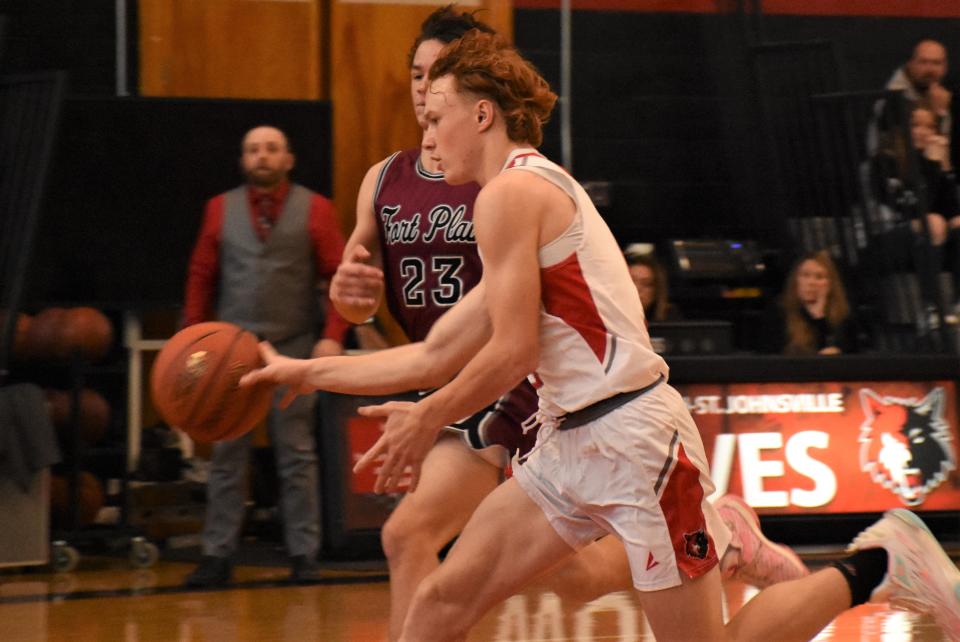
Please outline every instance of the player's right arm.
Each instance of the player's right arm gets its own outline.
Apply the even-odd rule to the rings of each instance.
[[[437,388],[451,380],[491,337],[491,326],[484,302],[485,285],[482,281],[461,300],[452,307],[434,324],[425,340],[365,355],[328,357],[308,360],[294,359],[280,355],[267,343],[261,343],[261,353],[267,365],[244,376],[240,383],[246,385],[267,382],[288,386],[289,390],[285,403],[294,396],[319,390],[358,395],[383,395],[406,391]]]
[[[370,167],[363,180],[357,198],[355,227],[346,244],[341,262],[331,282],[330,289],[330,298],[340,315],[354,324],[362,323],[371,317],[379,307],[383,296],[384,286],[380,240],[374,208],[374,201],[377,179],[381,170],[386,163],[386,159]]]

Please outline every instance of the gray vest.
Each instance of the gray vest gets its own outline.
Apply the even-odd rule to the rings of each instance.
[[[226,193],[220,255],[220,273],[218,315],[220,320],[236,324],[272,342],[278,342],[300,335],[317,333],[319,321],[314,248],[307,229],[312,192],[299,185],[291,185],[285,206],[265,242],[261,242],[253,228],[246,187],[242,186]]]

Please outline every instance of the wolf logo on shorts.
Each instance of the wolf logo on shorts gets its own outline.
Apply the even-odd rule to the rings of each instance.
[[[709,549],[709,542],[705,530],[701,529],[691,533],[684,533],[685,549],[685,554],[690,557],[700,560],[706,559]]]

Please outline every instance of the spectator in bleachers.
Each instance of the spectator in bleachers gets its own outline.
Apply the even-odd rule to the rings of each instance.
[[[764,319],[761,346],[763,352],[793,355],[833,355],[859,351],[858,329],[834,261],[825,250],[805,254],[796,261],[787,279],[781,296],[768,309]]]
[[[648,248],[643,244],[633,244],[626,249],[624,254],[628,264],[630,274],[639,294],[644,311],[646,322],[674,321],[679,320],[683,317],[678,308],[669,301],[668,290],[668,283],[666,272],[653,253],[652,248]]]
[[[947,49],[937,41],[926,39],[916,44],[911,57],[906,63],[895,71],[887,83],[886,89],[903,91],[913,107],[926,107],[936,116],[936,131],[950,141],[952,124],[950,110],[952,95],[942,84],[947,70]]]
[[[953,171],[944,169],[948,155],[946,139],[936,131],[936,116],[928,108],[916,107],[911,111],[909,144],[899,136],[891,136],[888,143],[874,158],[874,179],[880,202],[897,211],[904,221],[899,234],[895,232],[890,252],[903,255],[891,257],[894,262],[902,263],[910,258],[907,250],[913,247],[913,259],[927,316],[943,304],[939,276],[944,267],[948,248],[952,275],[954,303],[944,312],[949,321],[957,315],[960,291],[960,206]],[[911,161],[916,164],[916,174],[911,175]]]

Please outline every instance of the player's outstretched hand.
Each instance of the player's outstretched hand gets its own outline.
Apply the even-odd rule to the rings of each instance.
[[[297,395],[312,393],[315,389],[308,384],[309,364],[308,360],[290,358],[279,354],[269,342],[264,341],[259,343],[259,350],[265,366],[247,373],[239,380],[239,385],[248,386],[263,383],[277,384],[286,386],[287,390],[279,405],[282,409],[290,405]]]
[[[344,256],[330,284],[330,297],[332,301],[351,307],[360,308],[367,308],[378,305],[384,288],[384,276],[382,270],[368,264],[372,254],[363,246],[357,243]]]
[[[423,461],[436,440],[438,429],[434,430],[423,424],[413,411],[416,404],[412,402],[391,401],[378,406],[367,406],[359,408],[358,412],[364,416],[385,419],[383,434],[373,447],[364,454],[354,467],[354,472],[363,470],[382,457],[383,461],[377,473],[377,478],[374,489],[378,493],[395,493],[404,479],[407,468],[410,468],[410,479],[409,492],[413,492],[418,484]]]

